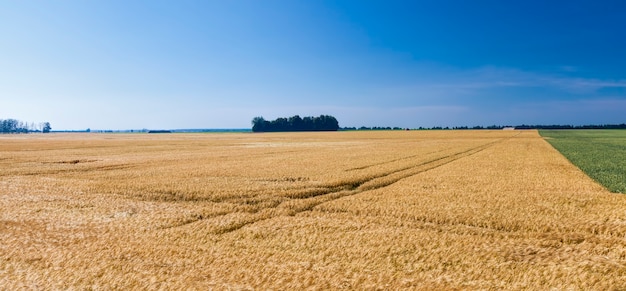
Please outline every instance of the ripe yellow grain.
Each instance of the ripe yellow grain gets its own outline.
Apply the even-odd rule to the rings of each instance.
[[[253,134],[65,134],[0,136],[0,289],[503,289],[626,289],[626,201],[622,195],[608,193],[573,166],[533,131],[391,131],[381,132],[283,133]]]

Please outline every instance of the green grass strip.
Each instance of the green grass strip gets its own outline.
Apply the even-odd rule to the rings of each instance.
[[[573,163],[588,175],[611,191],[617,193],[626,193],[626,130],[613,129],[615,130],[539,130],[541,136],[545,137],[547,141]]]

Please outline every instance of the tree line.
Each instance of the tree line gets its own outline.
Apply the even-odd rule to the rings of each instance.
[[[306,117],[302,118],[298,115],[287,118],[279,118],[270,121],[266,120],[262,117],[255,117],[252,121],[252,132],[274,132],[297,131],[335,131],[339,130],[339,123],[335,117],[328,115],[321,115],[318,117]]]
[[[458,130],[467,129],[495,129],[512,128],[520,130],[521,129],[626,129],[626,124],[612,124],[590,125],[529,125],[521,124],[523,125],[509,126],[493,125],[484,127],[480,126],[468,127],[466,126],[449,128],[447,127],[443,128],[439,127],[434,127],[431,129],[454,129]]]
[[[605,124],[595,125],[589,124],[591,125],[575,125],[577,126],[571,125],[523,125],[515,126],[516,129],[626,129],[626,124],[622,123],[623,124]]]
[[[39,124],[24,122],[14,119],[0,119],[0,133],[6,134],[7,133],[21,133],[38,132],[49,133],[52,129],[49,122],[44,122]]]
[[[524,125],[508,126],[497,125],[483,126],[474,126],[470,127],[466,126],[444,127],[439,126],[429,127],[425,127],[411,128],[414,130],[480,130],[484,129],[491,130],[497,130],[507,128],[512,128],[520,130],[523,129],[626,129],[626,124],[622,123],[623,124],[606,124],[592,125],[594,124],[586,125]],[[339,130],[347,130],[345,131],[354,130],[409,130],[409,128],[391,127],[367,127],[363,126],[359,128],[355,127],[344,127]]]

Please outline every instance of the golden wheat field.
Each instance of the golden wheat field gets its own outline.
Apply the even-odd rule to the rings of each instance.
[[[368,290],[422,289],[544,289],[626,290],[626,201],[623,195],[610,193],[571,164],[534,131],[383,131],[367,132],[191,134],[44,134],[0,136],[0,290],[115,289],[249,290],[351,289]]]

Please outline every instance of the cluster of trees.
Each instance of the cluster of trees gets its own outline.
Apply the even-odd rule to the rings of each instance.
[[[48,133],[51,129],[50,122],[44,122],[37,125],[34,123],[30,123],[24,122],[14,119],[0,119],[0,133],[20,133],[39,132]]]
[[[272,121],[265,120],[263,117],[255,117],[252,121],[252,132],[273,132],[296,131],[336,131],[340,128],[338,122],[335,117],[327,115],[321,115],[318,117],[306,117],[302,118],[298,115],[288,118],[278,118]]]

